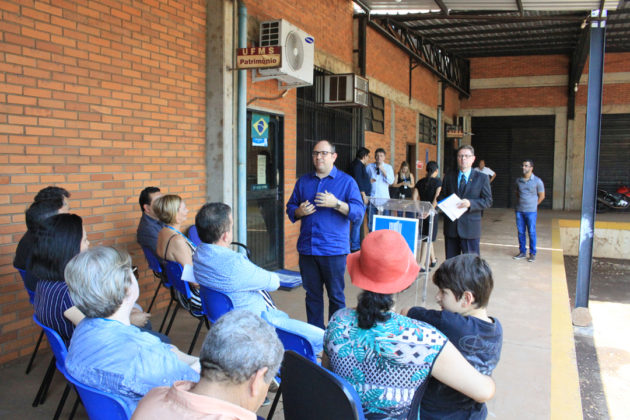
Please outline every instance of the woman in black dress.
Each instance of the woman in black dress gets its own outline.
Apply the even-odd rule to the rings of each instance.
[[[405,161],[403,161],[396,176],[395,182],[391,186],[398,189],[398,196],[392,198],[408,199],[412,198],[412,194],[414,182],[414,178],[410,171],[408,163]]]
[[[413,200],[430,201],[434,209],[437,204],[437,198],[440,193],[442,184],[438,174],[439,167],[435,161],[428,161],[426,168],[426,176],[417,182],[413,191]],[[431,260],[430,267],[434,267],[437,263],[434,250],[433,243],[437,239],[438,222],[438,218],[434,216],[433,230],[431,234],[431,244],[429,249]],[[421,272],[425,271],[425,267],[422,267],[422,263],[425,261],[426,251],[425,241],[422,241],[422,250],[420,259],[421,265]],[[428,236],[429,232],[429,228],[428,223],[423,223],[422,236]]]

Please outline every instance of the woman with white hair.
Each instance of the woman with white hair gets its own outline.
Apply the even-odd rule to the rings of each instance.
[[[96,247],[75,256],[66,266],[65,277],[72,300],[85,317],[75,329],[66,358],[66,370],[78,381],[97,389],[123,397],[132,412],[140,399],[153,387],[169,385],[178,380],[198,380],[199,375],[191,366],[198,366],[198,359],[184,354],[172,346],[161,342],[158,337],[142,331],[130,323],[130,314],[139,295],[138,283],[131,269],[131,260],[128,253],[109,247]]]

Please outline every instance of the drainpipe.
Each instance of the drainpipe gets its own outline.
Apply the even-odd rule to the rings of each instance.
[[[243,244],[247,245],[247,227],[246,223],[247,217],[246,211],[247,205],[246,176],[246,154],[247,146],[246,141],[247,89],[247,75],[246,70],[238,70],[238,84],[237,88],[238,92],[237,127],[237,215],[237,241]],[[247,7],[241,2],[239,2],[238,15],[238,48],[247,48]]]

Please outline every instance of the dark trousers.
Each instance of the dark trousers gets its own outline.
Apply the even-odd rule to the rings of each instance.
[[[480,255],[480,238],[470,239],[466,239],[458,237],[455,238],[451,237],[445,237],[445,249],[446,259],[462,254],[471,253],[475,254]]]
[[[352,252],[356,251],[360,249],[361,241],[361,231],[363,224],[363,216],[359,222],[351,222],[350,233],[350,247]]]
[[[305,300],[308,323],[324,329],[324,315],[323,286],[325,286],[328,295],[329,303],[329,314],[328,318],[338,310],[345,307],[344,282],[344,277],[346,262],[346,255],[332,256],[319,256],[305,255],[299,254],[299,266],[304,288],[306,292]]]

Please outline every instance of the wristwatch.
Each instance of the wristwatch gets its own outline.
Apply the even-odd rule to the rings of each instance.
[[[337,202],[336,206],[335,207],[336,210],[339,210],[342,204],[342,201],[338,199]]]

